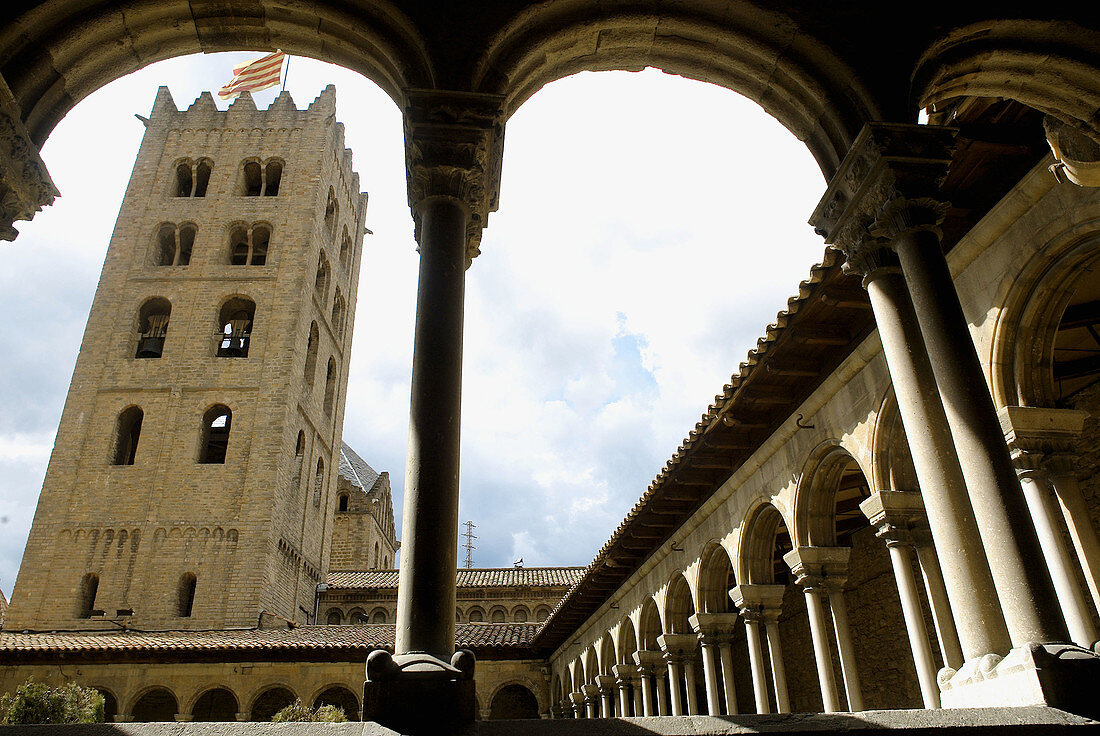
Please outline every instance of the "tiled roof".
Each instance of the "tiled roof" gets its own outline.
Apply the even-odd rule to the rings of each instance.
[[[457,579],[457,588],[536,586],[569,587],[575,584],[583,575],[585,567],[534,567],[522,568],[501,568],[459,569]],[[398,584],[398,572],[394,569],[373,571],[337,571],[329,573],[327,581],[330,588],[396,588]]]
[[[392,651],[394,642],[394,626],[382,624],[362,624],[333,626],[299,626],[293,629],[236,629],[205,631],[166,631],[148,632],[130,631],[30,633],[0,632],[0,656],[5,654],[44,652],[201,652],[205,651],[276,652],[306,652],[335,649],[370,650],[384,648]],[[475,623],[456,625],[456,642],[459,647],[473,648],[525,646],[533,636],[539,625],[535,623]]]
[[[339,464],[339,473],[350,482],[366,491],[370,491],[380,474],[372,468],[353,450],[346,443],[342,443]]]

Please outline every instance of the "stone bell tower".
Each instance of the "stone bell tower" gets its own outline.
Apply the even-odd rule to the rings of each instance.
[[[329,86],[303,111],[283,92],[267,110],[258,110],[247,92],[226,111],[218,111],[209,92],[180,112],[165,87],[159,89],[110,243],[5,625],[7,629],[165,628],[202,629],[256,625],[262,611],[302,624],[313,618],[316,587],[326,571],[335,505],[345,396],[367,196],[362,194],[335,110],[335,87]]]

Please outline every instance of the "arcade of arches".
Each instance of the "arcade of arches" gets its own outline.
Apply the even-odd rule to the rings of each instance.
[[[412,431],[422,442],[410,451],[403,556],[393,663],[416,651],[449,662],[455,640],[453,576],[457,538],[444,538],[457,505],[463,271],[479,252],[481,233],[497,203],[506,118],[543,84],[576,71],[652,67],[732,88],[758,102],[807,145],[830,184],[811,221],[831,247],[567,596],[529,641],[532,661],[546,662],[549,713],[582,717],[1052,703],[1095,714],[1096,706],[1038,676],[1070,667],[1095,682],[1100,570],[1097,437],[1100,222],[1097,164],[1100,159],[1100,28],[1074,4],[1055,0],[1022,16],[1002,3],[974,2],[907,16],[903,29],[883,30],[881,4],[771,3],[766,7],[713,0],[676,4],[485,1],[458,14],[373,0],[349,6],[255,2],[245,10],[178,1],[84,6],[60,0],[8,7],[0,40],[0,237],[14,239],[13,221],[29,219],[57,194],[36,151],[69,107],[107,81],[157,59],[191,52],[273,47],[346,65],[379,83],[403,108],[409,188],[422,264],[413,376]],[[512,691],[498,699],[502,712],[529,712],[527,699]],[[163,692],[134,701],[159,713],[173,707]],[[381,659],[367,678],[376,684],[388,665]]]

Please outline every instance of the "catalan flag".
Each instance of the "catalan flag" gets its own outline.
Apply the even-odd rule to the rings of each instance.
[[[277,51],[257,59],[236,66],[233,70],[234,78],[218,91],[218,96],[224,100],[234,99],[244,91],[253,92],[263,90],[278,85],[281,79],[283,61],[287,57],[281,50]]]

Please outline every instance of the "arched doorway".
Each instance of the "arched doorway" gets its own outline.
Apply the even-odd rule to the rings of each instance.
[[[511,684],[503,687],[493,696],[490,707],[490,720],[517,719],[534,719],[539,718],[537,697],[526,687],[519,684]]]

